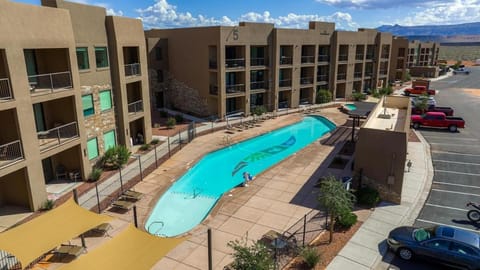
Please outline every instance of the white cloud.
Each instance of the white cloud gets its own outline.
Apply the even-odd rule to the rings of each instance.
[[[123,12],[121,10],[117,10],[117,11],[111,8],[106,8],[106,11],[107,15],[118,16],[123,16]]]
[[[401,1],[395,0],[314,0],[320,3],[342,8],[347,8],[370,9],[385,9],[398,7],[405,6],[415,7],[416,6],[428,6],[435,3],[442,2],[441,0],[405,0]],[[443,0],[444,3],[447,0]]]

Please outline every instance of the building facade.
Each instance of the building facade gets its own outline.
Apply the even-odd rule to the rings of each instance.
[[[0,117],[4,123],[0,136],[0,205],[16,205],[35,211],[46,201],[49,184],[58,181],[68,183],[87,179],[92,167],[109,147],[120,144],[131,147],[130,136],[141,132],[144,139],[151,138],[150,109],[142,103],[149,104],[147,77],[141,71],[146,71],[146,54],[142,24],[137,20],[107,16],[104,8],[56,0],[42,0],[42,6],[29,5],[0,0],[0,33],[6,38],[0,40]]]
[[[256,106],[263,106],[269,111],[275,111],[287,108],[296,108],[302,105],[315,103],[317,91],[321,89],[329,90],[334,99],[350,99],[353,93],[386,86],[388,79],[392,38],[390,34],[368,29],[360,29],[356,32],[336,31],[334,23],[310,22],[308,29],[287,29],[275,28],[273,24],[241,22],[238,26],[230,27],[219,26],[213,27],[151,30],[145,31],[149,62],[149,74],[152,104],[154,108],[169,107],[204,117],[213,116],[220,118],[239,113],[249,115]]]

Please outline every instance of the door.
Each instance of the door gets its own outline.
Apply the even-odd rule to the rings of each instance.
[[[45,131],[46,130],[45,123],[43,107],[42,103],[35,103],[37,104],[33,104],[34,115],[36,127],[37,132]]]
[[[51,158],[50,157],[43,160],[42,159],[42,164],[44,176],[45,183],[48,184],[53,180],[55,180],[55,177],[52,162]]]
[[[235,98],[230,98],[226,99],[226,112],[227,114],[232,113],[236,111],[236,103]]]
[[[24,49],[25,61],[27,70],[27,74],[29,77],[28,79],[30,84],[32,85],[36,85],[37,81],[37,77],[30,77],[38,74],[37,67],[35,52],[35,51],[30,49],[26,49],[25,51]]]

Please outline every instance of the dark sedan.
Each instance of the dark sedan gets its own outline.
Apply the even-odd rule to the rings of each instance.
[[[410,260],[415,257],[421,257],[434,262],[461,269],[480,270],[480,236],[476,233],[445,226],[437,226],[429,228],[419,228],[405,226],[394,229],[390,232],[387,241],[390,248],[401,258],[405,260]]]

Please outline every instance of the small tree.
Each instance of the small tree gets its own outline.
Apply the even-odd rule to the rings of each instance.
[[[252,241],[252,245],[248,245],[248,241],[245,239],[240,240],[236,240],[228,242],[228,246],[233,249],[233,255],[234,260],[232,264],[233,269],[240,270],[268,270],[273,269],[274,263],[269,251],[264,245],[260,243],[256,243]]]
[[[102,159],[103,166],[106,167],[113,169],[117,169],[121,167],[128,162],[129,156],[130,158],[131,153],[125,146],[121,145],[117,145],[117,146],[109,148],[105,153]]]
[[[253,114],[259,116],[267,112],[266,108],[263,106],[257,106],[253,108],[251,112]]]
[[[351,193],[345,189],[341,181],[337,180],[334,176],[327,176],[321,183],[320,190],[320,194],[318,198],[320,205],[325,208],[330,216],[330,220],[329,229],[330,233],[329,242],[330,244],[333,240],[333,231],[335,223],[335,220],[343,214],[351,211],[355,200],[355,196]]]
[[[332,99],[332,94],[329,90],[323,89],[319,89],[316,94],[316,104],[327,103],[331,101]]]
[[[167,120],[166,125],[168,129],[173,129],[175,127],[176,123],[176,119],[172,117],[169,117]]]
[[[422,98],[416,99],[413,105],[416,110],[420,110],[423,114],[428,108],[428,96],[429,95],[425,94],[421,96],[423,97]]]

